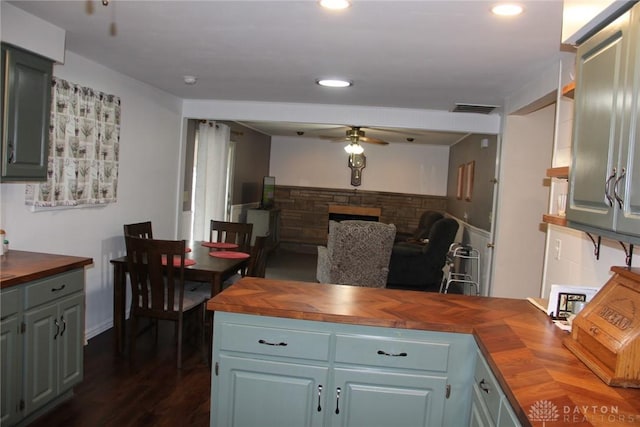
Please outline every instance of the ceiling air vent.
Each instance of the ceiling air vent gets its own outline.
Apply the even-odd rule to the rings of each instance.
[[[456,103],[454,108],[450,111],[455,112],[474,113],[483,114],[489,114],[495,110],[498,106],[490,105],[468,104]]]

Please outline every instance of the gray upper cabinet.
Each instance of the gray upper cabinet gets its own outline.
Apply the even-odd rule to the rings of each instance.
[[[0,152],[0,178],[1,182],[18,181],[42,181],[47,179],[47,168],[51,95],[52,61],[18,48],[2,43],[2,57],[1,78],[3,90],[3,97],[0,107],[2,146]]]
[[[638,4],[588,40],[578,48],[576,63],[576,81],[572,160],[567,218],[569,225],[575,228],[632,243],[640,243],[640,171],[640,153],[635,149],[640,133],[639,121],[640,55],[640,4]]]

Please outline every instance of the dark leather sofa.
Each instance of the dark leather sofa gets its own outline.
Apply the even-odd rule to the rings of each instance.
[[[391,255],[387,284],[388,288],[419,290],[437,292],[439,290],[448,251],[456,236],[459,226],[458,222],[452,218],[441,218],[434,222],[428,233],[428,242],[424,243],[407,241],[395,243]]]

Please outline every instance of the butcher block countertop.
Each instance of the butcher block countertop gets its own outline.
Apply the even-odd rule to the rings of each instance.
[[[547,425],[596,426],[640,425],[640,389],[628,389],[608,386],[562,345],[562,339],[569,335],[556,327],[547,315],[525,300],[468,296],[460,295],[274,280],[245,277],[207,302],[207,310],[297,319],[383,327],[472,334],[523,426],[543,425],[541,420],[527,418],[533,406],[549,402],[557,408],[558,416],[554,422],[547,419]]]
[[[91,258],[41,253],[25,251],[11,250],[0,257],[0,288],[6,288],[71,270],[77,269],[93,263]]]

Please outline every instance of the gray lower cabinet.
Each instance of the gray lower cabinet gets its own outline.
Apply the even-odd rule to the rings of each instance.
[[[4,329],[15,330],[18,337],[15,347],[15,353],[21,355],[22,364],[20,369],[14,369],[15,378],[5,385],[4,378],[2,384],[14,396],[6,398],[3,391],[2,404],[3,425],[24,424],[71,393],[71,388],[83,379],[84,310],[84,270],[74,270],[14,287],[7,292],[17,292],[20,300],[19,310],[13,326],[13,319],[2,319],[3,345],[5,341]],[[5,300],[6,291],[2,291],[2,300]],[[5,415],[10,421],[4,422]],[[4,356],[5,350],[4,344],[2,350]]]
[[[471,388],[476,347],[472,335],[373,327],[215,312],[214,327],[211,426],[338,426],[347,427],[468,425],[471,402]]]
[[[20,341],[20,318],[21,314],[20,305],[20,292],[16,289],[7,289],[0,294],[0,425],[13,425],[20,417],[20,398],[22,386],[21,382],[22,348]]]
[[[0,182],[16,181],[44,181],[47,177],[49,146],[49,129],[51,101],[51,89],[53,61],[8,44],[2,43],[1,69],[0,74],[3,95],[0,104],[0,133],[2,137],[2,146],[0,152]]]
[[[637,148],[640,129],[640,4],[637,5],[578,47],[576,61],[576,82],[572,150],[572,162],[569,181],[569,200],[567,206],[567,219],[570,226],[620,240],[640,244],[640,152]]]
[[[476,366],[474,374],[473,397],[471,408],[471,417],[469,427],[519,427],[521,424],[515,415],[496,379],[493,375],[482,354],[477,350]]]

